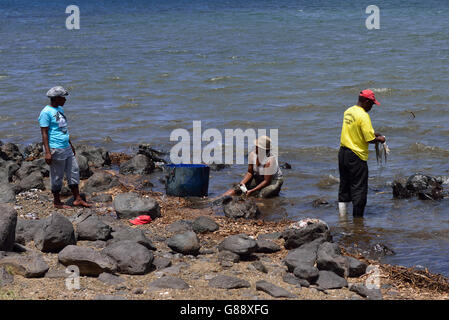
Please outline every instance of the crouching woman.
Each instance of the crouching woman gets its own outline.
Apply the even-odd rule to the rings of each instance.
[[[227,191],[223,196],[241,195],[246,190],[246,195],[264,198],[269,198],[279,195],[283,182],[283,176],[278,164],[277,158],[271,152],[271,139],[265,135],[254,141],[255,146],[255,150],[250,153],[248,157],[248,170],[240,183],[233,188]]]

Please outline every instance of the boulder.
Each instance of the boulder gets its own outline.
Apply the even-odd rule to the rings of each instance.
[[[380,290],[378,289],[368,289],[365,285],[357,283],[358,284],[352,284],[349,286],[349,290],[356,293],[365,298],[368,298],[368,300],[382,300],[382,294]]]
[[[146,156],[142,154],[138,154],[135,156],[127,161],[122,163],[120,166],[119,172],[122,174],[126,175],[130,174],[145,175],[150,174],[154,169],[154,164],[152,160]]]
[[[320,288],[325,290],[334,289],[338,289],[349,286],[346,280],[333,272],[329,271],[319,271],[319,275],[318,279],[316,283],[319,287]]]
[[[192,231],[193,229],[193,222],[188,220],[179,220],[170,224],[166,229],[168,232],[173,233],[179,233],[187,231]]]
[[[255,252],[262,253],[273,253],[281,250],[281,248],[274,242],[270,240],[263,240],[259,239],[255,242],[257,242],[257,251]]]
[[[44,221],[45,220],[32,220],[18,219],[17,222],[15,234],[15,242],[24,245],[29,242],[34,240],[34,237],[38,230],[42,228]]]
[[[359,277],[365,274],[367,268],[367,264],[364,263],[355,258],[351,257],[346,257],[347,261],[348,271],[348,276],[351,277]]]
[[[257,218],[260,214],[260,212],[257,205],[253,199],[243,199],[239,197],[225,197],[222,202],[223,210],[226,217],[233,218],[238,218],[253,219]]]
[[[190,286],[183,280],[179,278],[171,276],[164,276],[160,278],[155,280],[149,284],[150,289],[172,289],[185,290],[190,288]]]
[[[172,264],[170,259],[169,258],[161,257],[154,257],[153,264],[154,268],[155,266],[158,270],[170,267],[171,265]]]
[[[108,190],[112,188],[120,185],[119,179],[114,175],[111,174],[104,171],[96,171],[85,183],[83,189],[85,193],[90,194],[96,192],[100,192]]]
[[[80,179],[87,179],[93,175],[93,173],[91,169],[90,168],[89,163],[87,158],[81,154],[76,154],[76,158],[79,168]]]
[[[282,233],[280,232],[275,232],[271,233],[265,234],[260,234],[257,239],[260,240],[270,240],[281,239],[282,237]]]
[[[256,282],[256,290],[262,291],[276,298],[297,298],[297,296],[296,295],[289,292],[283,288],[277,286],[264,280],[260,280]]]
[[[0,259],[0,267],[3,267],[15,274],[21,275],[27,278],[34,278],[43,277],[46,273],[48,271],[49,267],[41,255],[33,253],[34,254],[23,255],[25,254],[16,254],[8,255]]]
[[[14,281],[14,276],[7,271],[2,267],[0,267],[0,288],[5,285],[10,284],[12,284]]]
[[[141,274],[145,274],[149,272],[151,268],[154,257],[152,252],[145,247],[133,241],[119,241],[107,246],[102,252],[110,257],[116,261],[119,273],[134,275]]]
[[[301,246],[306,243],[308,243],[320,238],[324,239],[326,241],[332,241],[332,239],[329,228],[326,223],[320,220],[316,219],[303,219],[287,228],[282,232],[282,236],[285,240],[284,245],[286,249],[290,250]]]
[[[45,159],[35,159],[37,160],[23,162],[22,166],[16,171],[15,175],[21,180],[28,176],[34,172],[40,172],[42,176],[47,177],[49,176],[49,166],[46,164]]]
[[[251,263],[251,265],[254,269],[263,273],[268,273],[268,270],[264,264],[260,261],[255,261]]]
[[[23,160],[23,156],[20,151],[18,146],[12,143],[7,143],[0,146],[0,158],[7,161],[13,161],[19,164],[20,165],[21,164]]]
[[[393,181],[392,185],[393,193],[393,197],[397,199],[402,199],[409,198],[415,196],[422,200],[440,200],[444,198],[444,194],[442,186],[442,180],[440,179],[419,173],[410,176],[406,181],[404,178],[398,178]]]
[[[1,159],[0,160],[0,183],[12,182],[15,174],[20,167],[19,166],[16,162],[12,161],[5,161]]]
[[[290,273],[285,273],[282,278],[284,282],[289,284],[297,286],[301,286],[301,280],[297,278],[297,277]]]
[[[113,274],[104,272],[99,275],[98,280],[106,284],[111,285],[118,285],[124,282],[125,280],[118,276]]]
[[[340,247],[335,243],[325,242],[320,245],[317,254],[317,259],[316,263],[319,270],[331,271],[342,277],[348,274],[348,267],[347,263],[348,261],[345,257],[341,255]]]
[[[98,168],[106,165],[110,165],[111,163],[111,158],[110,160],[109,152],[105,150],[106,149],[87,145],[78,145],[74,148],[76,149],[76,154],[78,154],[83,156],[88,159],[88,164],[91,166]]]
[[[233,252],[225,250],[223,250],[218,253],[218,260],[219,262],[226,261],[234,263],[236,263],[240,261],[240,255],[237,254]]]
[[[33,171],[30,175],[26,176],[20,181],[19,186],[21,191],[27,191],[31,189],[36,189],[45,190],[45,186],[42,174],[38,171]]]
[[[23,155],[24,159],[27,161],[32,161],[36,159],[42,158],[44,154],[44,150],[42,142],[38,142],[40,143],[35,143],[28,145],[24,148]]]
[[[160,209],[159,205],[155,199],[148,197],[143,197],[138,194],[133,192],[119,194],[114,198],[113,205],[116,211],[117,215],[120,219],[131,219],[141,215],[150,215],[153,220],[160,216]]]
[[[225,289],[231,289],[248,288],[251,286],[249,282],[245,280],[235,277],[224,275],[219,275],[209,280],[209,286],[214,288]]]
[[[148,144],[142,144],[138,146],[138,154],[144,155],[148,158],[153,162],[159,162],[166,163],[166,162],[162,157],[167,153],[160,151],[153,148]]]
[[[108,245],[120,241],[125,241],[123,240],[131,241],[135,242],[145,247],[150,250],[156,250],[156,248],[150,240],[146,236],[143,230],[135,228],[119,227],[121,228],[114,229],[112,233],[111,232],[112,239],[108,240]]]
[[[89,240],[93,241],[98,240],[109,240],[111,233],[111,227],[103,222],[96,215],[92,215],[87,218],[81,222],[77,224],[76,228],[77,238],[79,240]]]
[[[98,194],[98,195],[91,197],[90,200],[91,202],[98,203],[112,202],[112,196],[109,194]]]
[[[0,251],[12,251],[14,246],[15,238],[15,233],[17,221],[17,213],[13,206],[8,204],[0,204]]]
[[[196,255],[199,253],[200,245],[199,240],[196,234],[192,231],[188,231],[178,234],[176,234],[167,240],[166,244],[174,251],[186,255]]]
[[[220,243],[218,247],[219,251],[227,250],[237,254],[241,256],[247,256],[257,251],[257,242],[245,234],[238,234],[236,235],[232,235],[227,237]]]
[[[293,272],[296,267],[301,266],[314,266],[316,261],[318,248],[324,240],[323,238],[319,238],[298,248],[294,249],[289,252],[284,260],[284,262],[290,272]]]
[[[65,266],[76,265],[79,269],[80,275],[93,276],[97,276],[104,272],[114,272],[117,270],[117,266],[114,260],[103,253],[90,248],[77,246],[73,245],[67,245],[63,250],[59,252],[58,257],[59,262]]]
[[[34,237],[34,242],[37,248],[43,252],[47,252],[58,253],[67,246],[76,244],[75,234],[73,226],[71,222],[64,216],[58,213],[53,213],[52,215],[44,220],[42,228],[37,231]]]
[[[10,183],[5,182],[1,183],[0,181],[0,203],[15,203],[16,197],[15,192],[11,185],[8,184]]]
[[[310,283],[314,283],[317,279],[319,275],[319,271],[316,267],[306,264],[301,264],[294,269],[293,273],[297,278],[306,280]]]
[[[204,216],[200,216],[193,221],[193,231],[197,233],[205,233],[217,231],[219,229],[219,225],[212,219],[208,217]]]

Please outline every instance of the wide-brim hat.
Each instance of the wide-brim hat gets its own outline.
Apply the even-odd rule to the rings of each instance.
[[[69,94],[67,90],[61,86],[56,86],[47,91],[49,92],[47,92],[46,96],[50,98],[61,97],[67,96]]]
[[[257,139],[254,140],[254,145],[258,147],[259,148],[266,150],[270,150],[271,148],[271,139],[267,136],[262,136]]]

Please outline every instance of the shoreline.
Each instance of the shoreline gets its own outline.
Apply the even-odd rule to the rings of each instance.
[[[283,261],[289,252],[284,246],[284,238],[271,238],[281,250],[273,253],[256,253],[256,259],[224,265],[218,260],[217,245],[228,236],[243,233],[256,239],[261,235],[280,233],[295,221],[286,219],[279,221],[273,221],[234,219],[220,215],[212,208],[194,208],[194,203],[184,198],[169,197],[159,192],[143,191],[145,183],[135,184],[140,178],[136,175],[125,175],[101,168],[92,168],[92,173],[107,172],[117,177],[121,184],[105,190],[91,193],[91,197],[98,194],[109,195],[113,198],[118,194],[132,191],[142,196],[154,198],[160,206],[161,216],[146,225],[132,226],[127,219],[114,219],[114,208],[111,201],[94,203],[93,212],[112,227],[128,227],[142,230],[158,249],[154,253],[154,257],[168,257],[171,266],[155,270],[144,275],[133,275],[119,274],[122,282],[114,284],[107,284],[95,277],[80,276],[81,290],[70,291],[64,287],[65,276],[63,266],[58,263],[57,254],[42,253],[50,269],[47,275],[41,278],[27,278],[16,274],[12,283],[0,286],[0,299],[197,299],[274,299],[271,295],[256,289],[256,282],[263,280],[282,288],[295,295],[299,299],[365,299],[347,288],[324,290],[312,284],[308,287],[293,285],[284,281],[287,270]],[[354,257],[368,265],[379,265],[381,283],[380,290],[384,300],[419,299],[449,299],[449,283],[447,277],[405,267],[383,264],[359,255],[351,255],[340,245],[343,255]],[[205,216],[213,219],[220,227],[217,231],[197,235],[201,244],[202,250],[198,256],[183,255],[172,251],[166,245],[167,238],[175,233],[167,230],[181,220],[193,220],[200,216]],[[76,208],[56,210],[52,206],[51,193],[47,190],[32,190],[19,193],[14,204],[20,219],[29,220],[33,218],[44,219],[54,212],[58,212],[68,218],[89,210]],[[211,288],[207,283],[212,276],[222,274],[246,279],[250,284],[249,288],[228,290]],[[149,289],[148,284],[163,275],[173,275],[182,279],[191,286],[189,290],[163,289],[159,290]],[[122,153],[110,153],[111,163],[117,165],[133,157]],[[99,241],[79,241],[77,245],[101,250],[106,244]],[[366,283],[366,274],[356,278],[347,278],[349,285]],[[254,269],[254,261],[259,261],[267,268],[267,273]],[[33,241],[25,243],[26,248],[33,252],[37,251]],[[82,180],[80,187],[82,191],[87,180]],[[43,184],[48,185],[49,179],[45,176]],[[62,199],[67,200],[71,196],[67,196]],[[36,214],[30,218],[29,213]]]

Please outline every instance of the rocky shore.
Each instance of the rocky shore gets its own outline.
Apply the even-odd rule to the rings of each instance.
[[[218,209],[210,207],[199,209],[188,199],[171,197],[150,190],[153,171],[160,170],[165,161],[162,153],[145,145],[140,145],[135,155],[117,154],[91,146],[76,146],[82,179],[80,187],[87,200],[95,204],[93,208],[53,209],[49,185],[48,168],[42,158],[42,147],[38,144],[27,146],[22,153],[15,144],[0,144],[0,299],[249,299],[449,299],[449,285],[444,277],[408,270],[396,272],[397,268],[346,253],[345,249],[333,242],[332,231],[325,222],[317,219],[271,222],[257,220],[257,205],[254,201],[231,198],[218,205]],[[143,214],[151,216],[152,222],[134,227],[128,220]],[[63,191],[66,203],[74,202],[66,186]],[[73,277],[78,271],[79,289]]]

